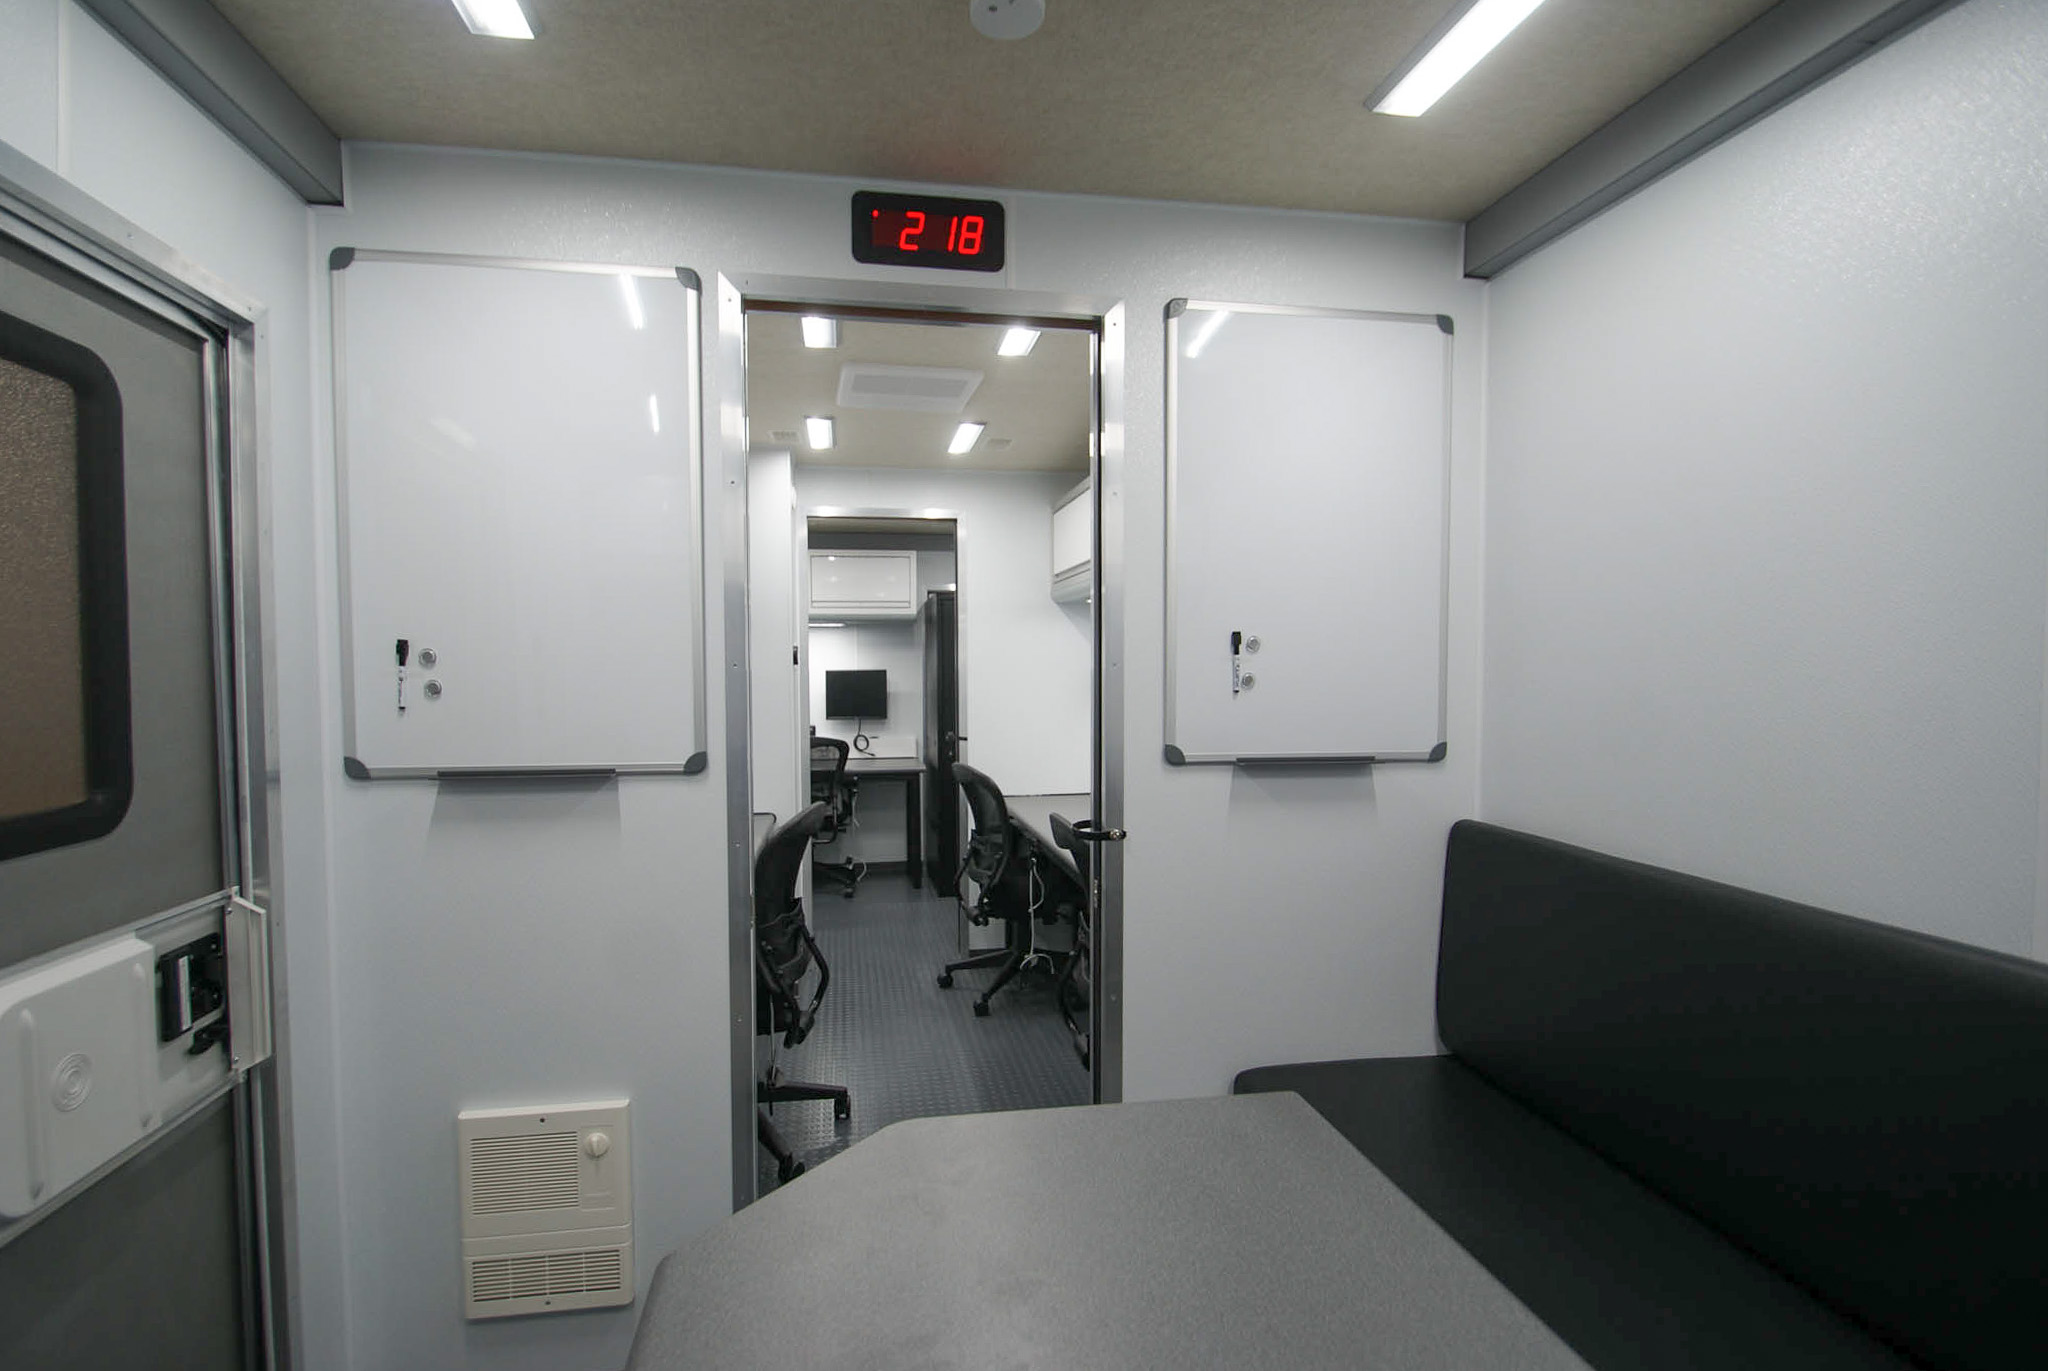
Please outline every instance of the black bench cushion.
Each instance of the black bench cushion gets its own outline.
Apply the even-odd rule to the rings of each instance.
[[[1977,1371],[2026,1365],[2048,1348],[2048,969],[2039,964],[1832,913],[1475,822],[1455,825],[1448,848],[1438,986],[1439,1034],[1463,1064],[1931,1366]]]
[[[1260,1068],[1238,1075],[1234,1092],[1295,1090],[1590,1364],[1602,1371],[1902,1371],[1909,1363],[1692,1216],[1667,1202],[1448,1057],[1361,1060]]]

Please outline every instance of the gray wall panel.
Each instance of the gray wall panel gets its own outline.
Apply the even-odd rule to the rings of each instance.
[[[100,1371],[228,1371],[242,1365],[232,1111],[224,1101],[179,1134],[105,1178],[0,1251],[0,1365],[25,1371],[61,1368]]]

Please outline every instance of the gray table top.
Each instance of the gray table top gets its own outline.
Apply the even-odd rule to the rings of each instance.
[[[1295,1094],[1274,1094],[923,1119],[893,1125],[716,1226],[659,1266],[627,1371],[682,1371],[686,1368],[1110,1368],[1114,1367],[1343,1368],[1432,1371],[1585,1369],[1585,1363]]]
[[[846,769],[847,775],[897,775],[904,776],[920,774],[924,771],[924,764],[916,757],[877,757],[857,755],[849,758]]]

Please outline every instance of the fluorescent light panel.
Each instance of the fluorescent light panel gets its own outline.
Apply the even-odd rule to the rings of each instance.
[[[1005,357],[1015,357],[1029,355],[1039,337],[1039,330],[1017,327],[1012,327],[1007,330],[999,344],[998,355]]]
[[[804,346],[811,349],[825,349],[836,348],[838,344],[838,332],[837,321],[831,318],[819,316],[804,316],[800,319]]]
[[[637,288],[637,283],[631,274],[621,273],[618,278],[629,324],[632,329],[641,330],[645,328],[645,316],[642,301]]]
[[[453,0],[456,9],[471,32],[480,36],[520,39],[533,39],[533,31],[517,0]]]
[[[1421,116],[1540,5],[1543,0],[1478,0],[1404,76],[1388,95],[1372,107],[1376,112],[1406,117]]]
[[[810,416],[805,419],[809,445],[812,450],[818,451],[830,450],[834,445],[834,420],[829,417]]]
[[[985,424],[978,422],[963,422],[957,428],[948,448],[949,455],[961,455],[970,451],[979,440],[985,428]]]

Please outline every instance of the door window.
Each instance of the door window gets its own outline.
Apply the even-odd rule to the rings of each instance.
[[[69,340],[0,312],[0,860],[105,835],[119,823],[129,804],[131,785],[120,397],[111,373],[94,353]]]

